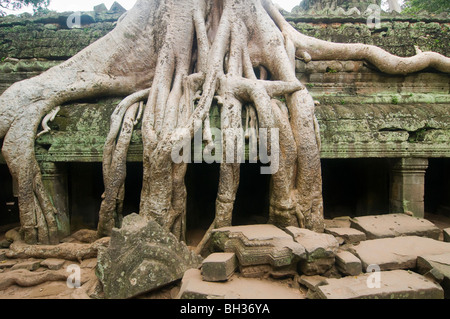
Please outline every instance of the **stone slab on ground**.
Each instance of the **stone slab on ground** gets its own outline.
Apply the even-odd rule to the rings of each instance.
[[[447,228],[443,230],[443,240],[446,242],[450,242],[450,228]]]
[[[335,263],[335,255],[339,247],[339,244],[335,237],[329,234],[318,233],[306,229],[302,229],[295,227],[286,227],[287,231],[294,237],[295,241],[303,246],[306,251],[306,259],[302,259],[299,263],[299,268],[302,273],[306,275],[321,275],[328,271]]]
[[[299,277],[298,283],[303,286],[309,289],[315,290],[318,286],[327,284],[327,280],[328,278],[318,275],[311,276],[303,275]]]
[[[347,227],[344,227],[340,228],[327,228],[325,229],[325,233],[333,235],[334,237],[338,237],[344,239],[344,243],[351,244],[358,243],[358,242],[366,240],[366,236],[365,233],[358,230],[354,228]]]
[[[191,269],[186,272],[182,280],[182,286],[177,299],[304,299],[304,295],[298,289],[289,287],[289,286],[274,280],[264,280],[253,278],[248,278],[233,276],[228,282],[206,282],[202,280],[201,270]]]
[[[389,238],[403,236],[419,236],[431,238],[438,240],[441,233],[441,231],[438,227],[428,220],[414,217],[403,214],[386,214],[388,215],[366,216],[351,219],[351,227],[361,231],[365,233],[368,240],[382,238]]]
[[[255,272],[259,276],[263,273],[277,273],[292,272],[291,265],[295,266],[301,258],[305,258],[306,254],[305,248],[301,245],[294,241],[291,235],[273,225],[265,224],[267,225],[255,225],[228,227],[217,229],[212,232],[212,239],[216,250],[221,251],[235,253],[241,269],[246,276],[253,277]]]
[[[430,238],[414,236],[404,236],[406,237],[386,238],[364,241],[348,249],[362,261],[363,271],[370,265],[374,264],[379,266],[383,270],[408,269],[412,269],[416,268],[418,256],[429,255],[437,255],[446,253],[450,253],[450,243],[441,242]]]
[[[307,288],[306,297],[306,299],[318,299],[316,295],[317,287],[322,285],[326,285],[327,284],[327,280],[328,278],[318,275],[311,276],[303,275],[298,278],[298,283],[302,286],[306,288]]]
[[[202,261],[201,257],[190,251],[186,244],[180,242],[172,233],[162,228],[155,220],[148,220],[138,214],[131,214],[124,218],[121,229],[113,228],[109,248],[104,247],[98,251],[97,275],[104,288],[105,298],[110,299],[128,299],[164,286],[182,278],[186,270],[199,267]]]
[[[325,226],[325,228],[346,228],[350,227],[351,223],[350,220],[352,219],[348,216],[343,216],[341,217],[337,217],[333,219],[326,219],[324,220]]]
[[[445,254],[423,256],[419,256],[417,260],[417,271],[424,276],[429,277],[436,281],[440,283],[444,290],[445,294],[445,298],[450,298],[450,253]]]
[[[41,261],[33,260],[35,261],[30,261],[20,262],[11,267],[12,272],[14,270],[25,269],[23,270],[33,271],[37,270],[40,266],[42,261]]]
[[[50,270],[60,270],[63,266],[66,261],[61,259],[58,259],[51,258],[44,260],[41,264],[41,266],[47,267]]]
[[[356,276],[362,273],[362,264],[359,258],[347,251],[341,251],[336,254],[336,266],[339,271],[345,275],[352,276]]]
[[[317,287],[317,296],[321,299],[444,299],[444,293],[442,287],[421,275],[411,271],[399,270],[392,270],[394,271],[379,272],[380,278],[380,288],[369,288],[368,281],[372,283],[371,278],[372,274],[365,274],[356,277],[354,276],[344,277],[340,279],[327,279],[328,285],[325,285]]]
[[[202,266],[202,272],[203,280],[213,282],[227,281],[234,273],[238,266],[236,256],[234,253],[214,253],[209,256],[203,261]]]

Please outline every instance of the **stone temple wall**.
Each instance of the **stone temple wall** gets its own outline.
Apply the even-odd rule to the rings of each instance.
[[[362,62],[317,61],[306,64],[298,60],[297,67],[298,75],[321,105],[317,107],[317,116],[321,124],[324,158],[393,157],[415,156],[426,157],[450,157],[450,149],[445,145],[449,137],[449,76],[431,70],[407,76],[390,76],[384,75]],[[0,19],[0,94],[13,83],[36,75],[64,61],[113,29],[122,12],[88,12],[81,15],[82,28],[67,28],[67,20],[71,13],[52,13],[44,16],[19,18],[10,16]],[[450,17],[417,18],[398,15],[383,15],[380,29],[372,29],[367,26],[365,17],[357,14],[337,16],[335,12],[313,14],[309,12],[286,15],[287,19],[302,33],[325,40],[337,42],[360,42],[379,46],[394,54],[401,56],[413,56],[416,45],[423,51],[432,50],[450,57]],[[100,161],[103,140],[108,128],[109,114],[118,101],[90,101],[75,108],[66,107],[54,123],[55,132],[37,141],[48,151],[41,155],[42,159],[64,161]],[[77,152],[69,151],[70,145],[77,145]],[[133,150],[129,159],[140,161],[139,156],[133,156]],[[141,142],[137,134],[134,139],[137,145]],[[57,144],[64,145],[64,149],[58,149]]]
[[[327,160],[389,160],[387,173],[390,186],[382,190],[389,192],[389,208],[390,212],[413,211],[417,215],[423,215],[424,175],[430,158],[450,159],[450,75],[428,70],[405,76],[393,76],[382,74],[369,64],[359,61],[316,61],[308,63],[297,61],[298,78],[307,86],[317,103],[316,115],[320,124],[322,140],[322,159]],[[71,13],[52,13],[42,16],[20,18],[12,16],[0,18],[0,94],[13,83],[37,75],[69,58],[113,29],[122,12],[84,12],[81,17],[82,28],[68,29],[67,20]],[[331,12],[298,12],[294,14],[286,14],[286,18],[302,33],[325,40],[349,43],[360,42],[377,45],[394,54],[402,56],[413,56],[417,47],[423,51],[433,50],[449,57],[450,17],[442,15],[438,16],[417,17],[387,14],[382,15],[381,28],[372,29],[367,26],[367,18],[359,13],[339,10]],[[50,125],[53,131],[37,139],[36,151],[38,160],[42,163],[77,163],[101,163],[103,145],[108,132],[110,115],[120,100],[106,98],[101,100],[80,101],[62,107],[56,119]],[[128,159],[130,163],[142,161],[142,146],[139,126],[132,137]],[[218,125],[219,114],[217,108],[211,108],[211,125]],[[375,176],[370,173],[364,183],[370,183]],[[367,202],[373,201],[373,195],[367,195]],[[404,188],[408,183],[414,186]],[[449,186],[443,192],[450,192]],[[47,176],[57,176],[52,172]],[[325,182],[327,174],[325,165]]]

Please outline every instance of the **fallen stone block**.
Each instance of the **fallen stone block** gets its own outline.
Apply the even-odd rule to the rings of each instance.
[[[221,251],[235,253],[238,260],[241,273],[245,276],[250,277],[260,277],[266,274],[273,274],[277,276],[292,274],[296,274],[296,267],[299,260],[306,257],[305,247],[295,242],[290,235],[273,225],[250,225],[246,226],[227,227],[214,230],[212,234],[212,238],[217,251]]]
[[[303,275],[299,277],[298,283],[306,288],[315,290],[318,286],[327,284],[327,280],[328,278],[318,275],[311,276]]]
[[[20,269],[24,270],[33,271],[37,270],[40,266],[41,265],[41,261],[25,261],[27,262],[22,262],[18,263],[11,267],[11,270],[20,270]]]
[[[369,265],[378,265],[381,270],[410,269],[416,268],[418,256],[427,255],[437,255],[446,253],[450,253],[450,243],[441,242],[430,238],[414,236],[408,236],[406,237],[386,238],[364,241],[359,244],[349,248],[349,250],[362,261],[363,271],[365,271]]]
[[[299,268],[300,272],[306,275],[321,275],[331,269],[335,262],[335,255],[339,247],[339,244],[335,237],[329,234],[318,233],[306,229],[302,229],[295,227],[287,227],[287,231],[293,236],[296,242],[303,246],[306,252],[306,258],[303,258],[299,263]]]
[[[98,254],[97,275],[104,288],[105,298],[110,299],[127,299],[155,289],[159,288],[182,278],[186,270],[199,267],[202,261],[201,257],[191,252],[185,244],[178,241],[174,235],[164,229],[156,222],[152,220],[148,221],[140,215],[132,214],[124,218],[122,228],[113,230],[109,247],[100,249]]]
[[[346,228],[350,227],[351,223],[350,220],[352,219],[348,216],[343,216],[341,217],[337,217],[333,219],[328,219],[324,220],[325,226],[325,228]]]
[[[316,291],[318,286],[325,285],[327,284],[327,278],[319,275],[310,276],[304,275],[303,275],[299,277],[298,282],[303,287],[307,288],[306,299],[317,299]]]
[[[444,293],[442,287],[419,274],[410,271],[400,270],[394,270],[392,271],[380,272],[375,275],[379,276],[380,281],[378,286],[372,279],[373,274],[364,274],[360,276],[350,276],[339,279],[327,279],[328,285],[317,286],[317,296],[321,299],[444,299]]]
[[[450,228],[446,228],[448,229],[444,229],[443,232],[443,236],[444,236],[443,238],[445,242],[450,242]]]
[[[358,243],[358,242],[366,240],[366,236],[365,233],[353,228],[346,227],[344,228],[327,228],[325,229],[325,233],[333,235],[335,237],[344,239],[344,243],[351,244]]]
[[[201,270],[196,269],[190,269],[184,275],[182,281],[182,286],[176,299],[304,299],[303,295],[298,289],[289,287],[279,282],[272,280],[264,280],[253,278],[249,278],[233,276],[231,280],[224,282],[207,282],[202,280]]]
[[[368,216],[353,218],[351,222],[351,227],[359,230],[365,233],[368,240],[373,239],[398,237],[403,236],[417,236],[426,237],[438,240],[441,233],[440,229],[428,220],[414,217],[403,214],[388,214],[386,215]]]
[[[347,251],[341,251],[336,254],[336,266],[337,268],[342,274],[350,276],[356,276],[362,273],[362,264],[360,260],[356,256],[351,253]]]
[[[450,253],[446,254],[422,256],[419,256],[417,260],[417,271],[421,274],[427,277],[431,278],[437,282],[443,287],[445,294],[445,298],[450,298]]]
[[[202,266],[202,272],[203,280],[213,282],[227,281],[234,273],[237,268],[237,262],[236,257],[234,253],[214,253],[209,256],[203,261]]]
[[[66,260],[49,258],[49,259],[44,260],[41,264],[41,266],[46,267],[50,270],[60,270],[63,266]]]

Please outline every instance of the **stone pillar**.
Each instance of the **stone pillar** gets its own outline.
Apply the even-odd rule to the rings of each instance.
[[[446,160],[443,166],[442,177],[443,182],[442,185],[443,192],[441,197],[440,200],[440,204],[437,209],[437,213],[440,214],[446,215],[446,216],[450,217],[450,161]]]
[[[401,158],[393,161],[391,169],[390,205],[390,213],[397,213],[412,212],[414,217],[424,218],[424,212],[425,174],[428,167],[428,159],[422,158]]]
[[[40,163],[41,168],[43,183],[50,197],[50,198],[58,213],[56,216],[59,238],[61,239],[70,235],[70,221],[68,197],[68,182],[67,171],[65,167],[49,162]]]

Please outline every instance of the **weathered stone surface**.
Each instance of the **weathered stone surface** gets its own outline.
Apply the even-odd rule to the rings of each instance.
[[[423,256],[419,256],[417,260],[417,269],[419,273],[427,277],[431,278],[437,282],[443,287],[445,294],[445,298],[450,298],[450,253],[445,254]]]
[[[299,262],[299,270],[306,275],[318,275],[323,274],[329,270],[335,263],[335,255],[338,249],[339,244],[335,237],[329,234],[323,234],[314,232],[306,229],[302,229],[295,227],[288,227],[287,231],[292,234],[296,242],[302,245],[306,251],[306,257]]]
[[[408,269],[412,269],[416,268],[417,260],[417,256],[428,255],[434,255],[450,253],[450,243],[447,243],[424,237],[412,236],[387,238],[364,241],[357,245],[348,249],[353,253],[362,261],[363,270],[366,270],[369,265],[378,265],[383,270]]]
[[[279,282],[268,280],[264,280],[253,278],[246,278],[233,276],[231,281],[223,282],[207,282],[202,280],[202,276],[200,270],[192,269],[185,272],[182,282],[182,286],[177,299],[304,299],[304,297],[298,289],[288,287]]]
[[[186,245],[178,241],[173,234],[169,233],[153,220],[148,221],[139,215],[133,214],[124,218],[122,228],[113,230],[109,248],[104,248],[99,251],[97,270],[97,275],[103,286],[106,299],[123,299],[130,298],[163,286],[182,278],[185,271],[191,268],[197,268],[202,263],[202,258],[190,251]]]
[[[344,243],[351,244],[366,240],[366,236],[365,233],[353,228],[349,228],[345,227],[346,228],[327,228],[325,229],[325,233],[330,234],[336,237],[342,238],[344,241]]]
[[[405,214],[386,214],[388,215],[368,216],[353,218],[351,227],[359,230],[365,233],[368,239],[387,238],[403,236],[420,236],[438,239],[440,234],[441,230],[428,220],[409,216]]]
[[[328,285],[321,286],[317,287],[317,294],[319,298],[324,299],[442,299],[444,296],[443,289],[437,284],[414,272],[402,270],[394,270],[379,273],[381,281],[380,288],[369,288],[368,281],[370,278],[371,274],[365,274],[357,277],[351,276],[338,279],[327,279]]]
[[[444,236],[443,238],[445,242],[450,242],[450,228],[446,228],[448,229],[444,229],[443,232],[443,236]]]
[[[18,263],[11,267],[11,270],[17,270],[21,269],[30,271],[34,271],[38,269],[40,267],[41,263],[41,261],[36,261],[36,260],[34,261],[30,261],[22,262]]]
[[[272,225],[252,225],[246,226],[227,227],[214,230],[212,236],[216,249],[222,251],[235,253],[238,259],[241,270],[246,276],[253,277],[257,273],[259,277],[264,273],[274,273],[285,272],[287,267],[290,272],[293,264],[294,267],[300,259],[306,257],[305,248],[293,240],[292,236]]]
[[[361,274],[362,270],[362,264],[360,260],[354,255],[351,253],[347,251],[341,251],[336,254],[336,263],[337,269],[345,275],[354,276]]]
[[[234,273],[237,267],[237,261],[235,253],[214,253],[209,256],[203,261],[202,266],[202,272],[203,280],[213,282],[227,281]]]
[[[350,219],[352,219],[348,216],[344,216],[342,217],[338,217],[331,219],[326,219],[324,220],[325,226],[325,228],[349,228],[351,224]]]
[[[307,288],[308,289],[307,298],[313,299],[316,292],[318,286],[325,285],[327,284],[327,280],[328,278],[321,276],[317,275],[311,276],[303,275],[299,277],[298,283],[301,285]]]
[[[47,267],[48,269],[53,270],[60,270],[63,266],[65,262],[65,260],[59,259],[50,258],[45,260],[41,263],[41,266]]]

